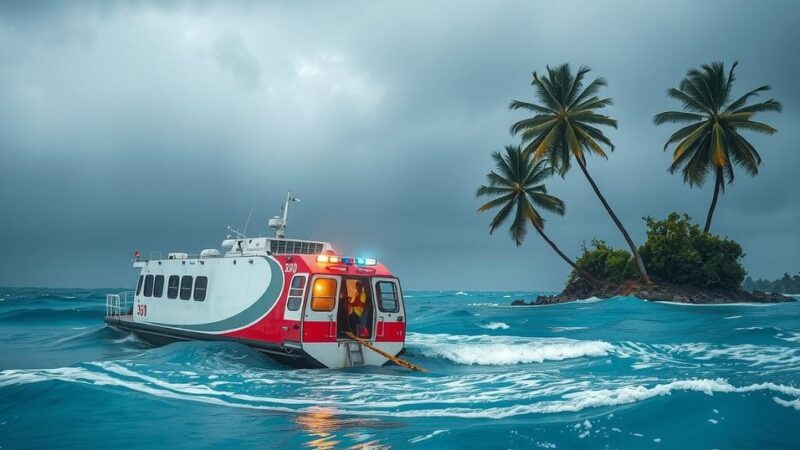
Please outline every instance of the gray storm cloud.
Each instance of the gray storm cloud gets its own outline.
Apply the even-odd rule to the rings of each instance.
[[[702,220],[711,196],[710,188],[691,189],[666,171],[670,156],[661,149],[672,129],[652,125],[653,113],[679,107],[663,93],[678,82],[687,68],[715,60],[740,61],[736,93],[770,82],[786,110],[763,118],[781,131],[775,137],[751,136],[765,160],[759,177],[740,174],[721,199],[715,217],[715,231],[740,241],[748,252],[744,263],[752,276],[771,277],[800,269],[799,197],[797,104],[800,99],[800,32],[795,22],[800,6],[792,2],[729,2],[725,8],[697,2],[469,2],[454,10],[449,2],[360,3],[160,2],[3,2],[0,13],[0,285],[124,287],[134,282],[129,262],[132,251],[197,250],[218,245],[229,225],[240,227],[255,206],[249,233],[266,233],[265,220],[278,212],[284,190],[293,189],[304,201],[293,210],[288,235],[329,240],[345,253],[377,256],[403,278],[406,289],[559,289],[568,270],[534,235],[518,250],[503,232],[488,236],[488,216],[475,213],[474,190],[490,167],[489,153],[516,141],[507,130],[520,114],[506,110],[510,99],[532,99],[531,72],[566,61],[589,66],[610,81],[605,93],[616,101],[608,111],[621,125],[608,133],[618,147],[608,160],[590,160],[590,170],[637,241],[645,238],[641,217],[682,210]],[[550,236],[573,256],[594,236],[621,247],[622,240],[578,172],[548,181],[550,191],[566,200],[567,216],[547,218]]]

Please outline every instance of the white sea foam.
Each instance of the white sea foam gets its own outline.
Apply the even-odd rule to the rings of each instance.
[[[610,299],[594,297],[588,297],[590,298],[579,300],[577,300],[573,303],[594,303],[608,300]]]
[[[800,343],[800,333],[790,332],[788,334],[780,333],[775,336],[777,338],[785,341],[792,342]]]
[[[505,323],[501,322],[490,322],[485,324],[481,324],[480,327],[483,328],[492,330],[501,329],[508,329],[511,327]]]
[[[459,291],[455,293],[455,295],[460,296],[467,296],[469,295],[465,292],[463,291]]]
[[[658,366],[689,369],[702,366],[709,367],[719,364],[726,365],[738,361],[752,367],[758,367],[779,371],[795,370],[800,367],[800,349],[791,347],[772,345],[757,345],[749,344],[727,345],[717,345],[706,343],[664,344],[646,344],[634,342],[620,342],[615,345],[613,353],[618,357],[636,359],[632,367],[639,369]]]
[[[737,319],[743,317],[740,315],[733,315],[735,316],[730,316],[723,318],[727,320],[733,319]]]
[[[469,303],[468,306],[476,306],[481,307],[485,306],[494,307],[501,306],[497,303]]]
[[[407,442],[414,444],[430,439],[437,435],[445,432],[450,430],[434,430],[434,431],[426,435],[414,437]]]
[[[800,411],[800,398],[799,398],[792,400],[787,401],[778,397],[773,397],[773,400],[780,405],[787,407],[793,408],[796,410]]]
[[[510,336],[464,336],[441,334],[436,335],[408,333],[408,344],[421,348],[426,355],[445,358],[458,364],[473,365],[507,365],[533,363],[540,363],[546,361],[556,361],[573,358],[606,356],[613,347],[610,343],[599,341],[581,341],[562,338],[530,338]]]
[[[589,329],[589,327],[584,327],[577,326],[573,327],[550,327],[550,329],[554,332],[576,331]]]
[[[329,371],[321,378],[308,377],[308,371],[248,371],[237,373],[228,390],[220,390],[196,381],[187,381],[178,374],[163,379],[151,376],[140,363],[98,362],[84,366],[49,369],[25,369],[0,371],[0,387],[54,381],[113,387],[135,391],[162,398],[186,400],[235,408],[301,413],[314,411],[321,407],[341,415],[404,417],[453,417],[495,419],[521,415],[576,412],[591,408],[629,404],[682,391],[702,393],[708,395],[769,391],[789,398],[774,397],[775,404],[800,410],[800,388],[769,383],[754,384],[738,387],[723,379],[687,379],[658,384],[644,380],[625,379],[606,389],[595,389],[596,379],[575,380],[558,375],[535,374],[528,370],[486,374],[469,374],[433,377],[417,377],[371,374],[357,374]],[[261,380],[266,377],[273,377],[265,387],[247,382]],[[287,384],[293,385],[290,390],[279,390]],[[585,423],[581,423],[584,430],[590,427]],[[325,387],[337,387],[326,392]]]

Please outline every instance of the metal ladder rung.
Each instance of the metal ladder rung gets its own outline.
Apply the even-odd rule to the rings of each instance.
[[[360,343],[354,342],[346,342],[347,349],[350,366],[363,365],[365,364],[363,349]],[[358,357],[354,359],[354,355]]]

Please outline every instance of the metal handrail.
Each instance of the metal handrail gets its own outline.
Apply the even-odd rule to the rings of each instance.
[[[134,291],[126,291],[116,294],[106,294],[106,316],[119,316],[127,314],[129,305],[133,305]]]

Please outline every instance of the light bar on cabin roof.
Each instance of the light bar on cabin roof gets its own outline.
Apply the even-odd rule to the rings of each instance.
[[[316,259],[318,263],[339,263],[349,265],[369,266],[373,266],[377,264],[377,260],[373,258],[368,258],[342,257],[330,255],[318,255]]]

